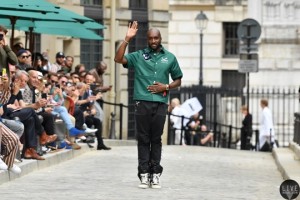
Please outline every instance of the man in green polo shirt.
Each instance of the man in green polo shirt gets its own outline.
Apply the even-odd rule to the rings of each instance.
[[[181,86],[181,79],[183,75],[176,58],[173,54],[167,51],[161,44],[161,35],[159,30],[155,28],[149,29],[147,33],[148,48],[130,53],[124,56],[126,48],[130,41],[136,34],[138,29],[137,20],[129,24],[126,36],[116,53],[114,61],[121,64],[126,68],[134,68],[135,73],[134,86],[135,113],[135,117],[138,146],[138,176],[141,182],[139,186],[141,188],[147,188],[151,186],[153,188],[160,188],[160,176],[164,168],[160,165],[162,145],[161,138],[166,118],[169,94],[169,90]],[[169,83],[169,76],[171,76],[173,82]]]

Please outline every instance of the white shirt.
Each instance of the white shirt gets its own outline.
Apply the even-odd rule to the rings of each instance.
[[[260,148],[263,146],[266,141],[270,136],[271,133],[271,141],[275,142],[275,132],[273,123],[273,119],[272,114],[269,108],[268,107],[264,107],[261,113],[260,118],[260,125],[259,136],[259,140]]]

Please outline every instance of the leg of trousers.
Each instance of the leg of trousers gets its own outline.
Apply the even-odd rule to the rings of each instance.
[[[9,128],[12,132],[16,133],[19,138],[21,138],[22,134],[23,136],[24,129],[24,125],[23,123],[19,121],[6,119],[2,119],[2,123]]]
[[[30,108],[24,108],[20,110],[12,113],[10,116],[10,118],[19,117],[21,122],[25,125],[25,130],[26,128],[26,126],[29,125],[27,121],[29,118],[33,118],[33,122],[34,130],[36,134],[40,135],[44,132],[44,128],[43,128],[39,119],[34,109]]]
[[[138,162],[139,164],[138,169],[139,173],[162,173],[162,166],[160,165],[161,157],[161,153],[162,147],[161,138],[163,131],[165,121],[167,112],[167,105],[163,103],[142,101],[137,101],[135,107],[136,132],[137,142],[138,140]]]
[[[37,147],[37,136],[35,128],[35,121],[33,117],[31,117],[22,123],[26,124],[24,132],[24,145],[26,147],[22,149],[25,150],[27,148],[33,148]]]
[[[41,115],[43,118],[42,126],[43,126],[45,131],[47,135],[53,135],[55,131],[54,130],[54,116],[50,113],[44,112],[42,112],[37,115]]]
[[[78,129],[82,130],[83,129],[84,119],[83,111],[78,107],[75,107],[74,114],[75,119],[76,119],[75,123],[75,127]]]
[[[15,159],[18,148],[18,143],[19,139],[17,135],[8,128],[2,123],[0,123],[0,134],[2,135],[1,138],[1,143],[3,151],[3,161],[7,164],[8,168],[11,168],[13,166],[14,160]]]
[[[99,119],[94,117],[95,116],[87,116],[85,119],[85,121],[86,125],[90,128],[91,128],[93,124],[94,126],[94,127],[98,129],[95,133],[96,139],[97,137],[98,145],[99,146],[103,145],[102,132],[102,123]]]

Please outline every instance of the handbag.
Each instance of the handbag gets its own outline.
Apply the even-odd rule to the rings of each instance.
[[[272,152],[273,147],[274,143],[271,138],[272,138],[272,134],[271,133],[272,133],[272,129],[270,129],[270,136],[269,139],[268,138],[260,149],[260,151],[265,152]]]

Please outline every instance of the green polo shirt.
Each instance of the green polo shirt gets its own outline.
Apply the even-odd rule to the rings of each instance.
[[[175,56],[171,53],[162,47],[162,49],[159,53],[155,53],[151,48],[148,48],[124,55],[128,63],[123,67],[128,68],[134,68],[135,73],[134,76],[134,100],[143,100],[148,101],[168,103],[169,92],[165,97],[162,93],[153,94],[147,90],[147,86],[151,85],[155,82],[159,82],[165,84],[169,84],[169,79],[170,75],[173,80],[180,79],[183,75],[177,60]]]

